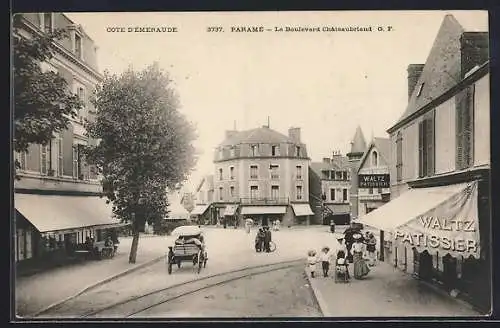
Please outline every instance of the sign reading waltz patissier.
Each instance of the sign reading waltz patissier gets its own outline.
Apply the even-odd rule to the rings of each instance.
[[[358,182],[359,180],[358,187],[361,188],[390,188],[390,175],[388,174],[360,174],[358,177]]]
[[[430,253],[434,253],[438,252],[443,255],[449,253],[454,256],[461,255],[465,257],[473,256],[479,259],[480,253],[480,243],[478,224],[477,191],[477,183],[473,183],[460,193],[454,196],[449,200],[443,204],[419,217],[396,229],[394,237],[397,242],[416,248],[420,251],[426,250]]]

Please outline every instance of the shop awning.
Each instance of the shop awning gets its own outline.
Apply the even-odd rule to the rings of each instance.
[[[268,214],[285,214],[286,212],[286,206],[243,206],[240,214],[247,215]]]
[[[396,243],[400,243],[415,248],[420,251],[427,250],[430,254],[438,252],[443,255],[449,252],[452,256],[461,255],[465,257],[471,256],[479,257],[479,244],[478,209],[477,203],[478,193],[477,182],[438,187],[411,189],[400,196],[359,219],[358,222],[383,230],[390,232]]]
[[[238,205],[227,205],[224,211],[224,216],[230,216],[235,215],[235,213],[238,207]]]
[[[207,210],[210,205],[196,205],[195,207],[190,214],[193,215],[200,215],[204,214],[206,210]]]
[[[23,194],[15,193],[14,208],[20,213],[29,221],[41,232],[67,231],[80,228],[91,227],[108,228],[124,225],[116,219],[112,217],[112,208],[111,204],[106,204],[106,200],[97,196],[69,196],[47,195]]]
[[[313,213],[312,211],[309,204],[291,204],[293,210],[296,216],[301,216],[314,215],[314,211]]]

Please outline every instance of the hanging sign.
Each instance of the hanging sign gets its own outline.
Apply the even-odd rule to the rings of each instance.
[[[390,188],[390,175],[388,174],[360,174],[358,177],[358,187],[361,188]]]

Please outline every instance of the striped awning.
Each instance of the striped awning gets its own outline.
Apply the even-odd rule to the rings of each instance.
[[[314,215],[314,211],[313,213],[312,211],[309,204],[291,204],[293,210],[296,216],[301,216]]]

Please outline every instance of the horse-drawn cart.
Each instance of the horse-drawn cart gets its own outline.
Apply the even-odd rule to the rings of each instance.
[[[198,273],[200,273],[202,267],[206,267],[207,259],[207,254],[205,246],[204,239],[201,229],[197,226],[182,226],[172,230],[172,235],[177,235],[178,237],[173,246],[169,246],[169,250],[167,256],[168,273],[172,274],[172,267],[175,263],[179,269],[182,262],[192,262]]]

